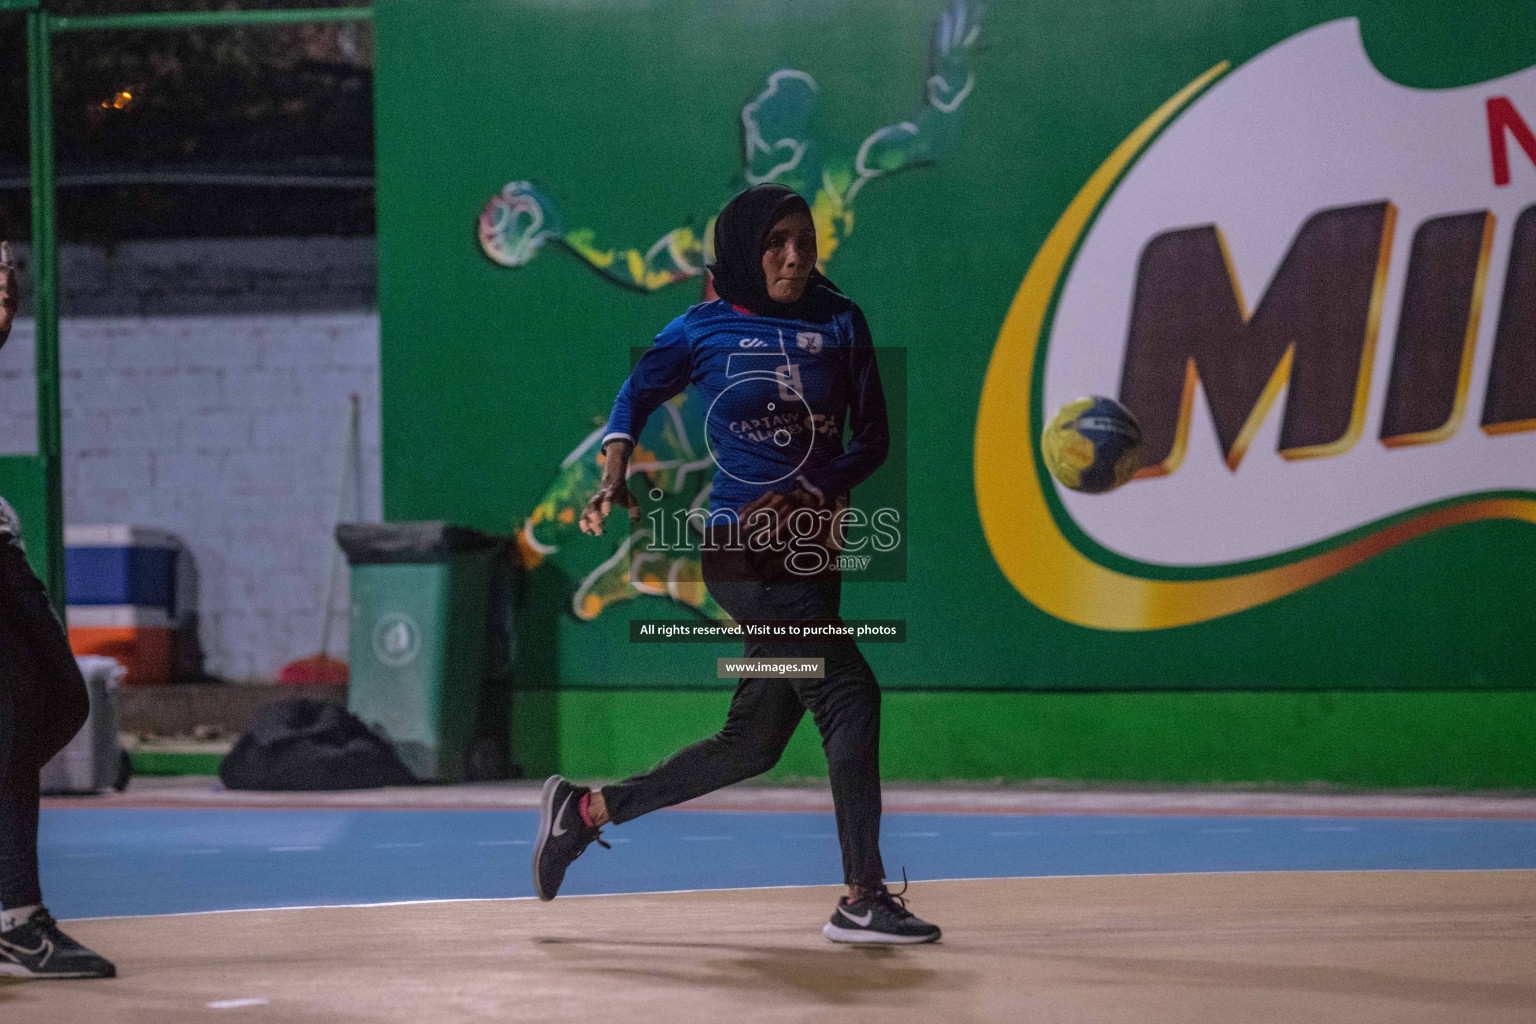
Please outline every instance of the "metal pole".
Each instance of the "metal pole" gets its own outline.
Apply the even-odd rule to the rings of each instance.
[[[38,454],[44,476],[46,567],[45,585],[62,621],[66,601],[64,566],[61,429],[54,155],[51,92],[50,15],[42,9],[27,13],[32,221],[31,266],[36,328],[36,356]]]
[[[367,7],[342,7],[336,8],[277,10],[237,10],[149,13],[74,17],[62,16],[52,18],[52,31],[59,32],[110,30],[147,30],[229,26],[252,26],[309,22],[328,22],[372,19],[372,9]]]

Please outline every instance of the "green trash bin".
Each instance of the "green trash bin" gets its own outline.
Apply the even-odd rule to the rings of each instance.
[[[349,711],[391,743],[405,765],[422,781],[463,781],[476,730],[488,657],[487,627],[494,561],[506,540],[439,522],[340,524],[335,534],[350,563]]]

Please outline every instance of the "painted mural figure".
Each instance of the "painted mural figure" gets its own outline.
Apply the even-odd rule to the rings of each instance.
[[[728,184],[727,195],[751,185],[774,181],[792,187],[811,203],[822,268],[854,227],[853,200],[869,182],[900,170],[936,162],[951,149],[960,135],[962,107],[976,85],[971,56],[979,35],[981,10],[956,0],[934,25],[929,75],[923,83],[924,103],[906,119],[876,129],[856,145],[842,146],[811,136],[812,120],[821,91],[812,75],[801,70],[781,69],[769,74],[764,90],[742,108],[743,167],[739,178]],[[554,200],[527,181],[513,181],[487,202],[479,217],[478,237],[483,251],[491,260],[508,267],[524,266],[550,241],[564,246],[610,280],[635,290],[650,291],[703,275],[714,223],[678,226],[644,250],[601,248],[595,228],[564,229],[561,213]]]
[[[972,61],[981,29],[982,8],[956,0],[933,24],[928,76],[921,83],[922,104],[903,119],[876,129],[854,145],[816,137],[811,129],[821,90],[812,75],[796,68],[773,70],[760,93],[742,108],[743,167],[725,193],[768,182],[788,185],[808,201],[816,231],[820,270],[853,231],[855,199],[870,182],[901,170],[935,163],[952,149],[960,136],[962,108],[977,84]],[[573,523],[600,482],[599,426],[570,453],[517,536],[526,562],[532,567],[570,543],[572,564],[561,566],[580,580],[571,598],[572,613],[583,620],[596,617],[606,606],[642,594],[670,597],[713,619],[729,618],[707,593],[696,553],[676,554],[652,548],[652,530],[636,527],[615,551],[579,534]],[[702,279],[705,300],[715,297],[704,268],[712,259],[713,220],[674,228],[644,250],[603,248],[593,227],[567,229],[556,201],[528,181],[513,181],[485,204],[478,221],[478,241],[488,258],[512,269],[528,264],[546,243],[558,243],[615,284],[646,293],[695,278]],[[712,459],[706,449],[700,405],[691,388],[667,404],[639,438],[628,473],[644,475],[645,485],[634,490],[650,494],[664,515],[691,508],[708,508]]]

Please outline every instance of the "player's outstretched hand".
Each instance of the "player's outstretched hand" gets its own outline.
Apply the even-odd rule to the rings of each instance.
[[[600,487],[583,511],[579,524],[582,532],[599,536],[603,534],[603,522],[614,505],[627,508],[631,522],[636,523],[641,518],[638,502],[622,480],[613,484]]]
[[[603,522],[611,510],[616,505],[627,509],[632,523],[638,523],[640,516],[639,503],[627,487],[626,480],[630,449],[628,444],[616,439],[604,448],[605,456],[604,471],[601,485],[581,513],[579,527],[583,533],[598,536],[603,535]]]

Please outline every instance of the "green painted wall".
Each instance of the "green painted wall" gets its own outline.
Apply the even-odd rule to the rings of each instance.
[[[1321,782],[1360,787],[1510,789],[1536,786],[1530,739],[1536,732],[1536,694],[1526,692],[1480,693],[1335,691],[1300,693],[886,693],[882,720],[882,767],[887,779],[937,781],[965,779],[1017,781],[1043,779],[1201,784],[1244,782],[1294,785]],[[532,777],[558,770],[582,778],[619,778],[648,769],[677,749],[717,731],[730,695],[655,689],[651,691],[546,691],[520,694],[514,728],[524,771]],[[770,778],[825,775],[818,736],[807,718]]]
[[[1428,534],[1307,589],[1239,614],[1168,630],[1113,633],[1065,623],[1028,604],[998,568],[977,515],[973,461],[978,399],[1004,316],[1045,237],[1090,174],[1159,105],[1219,60],[1238,64],[1312,25],[1357,15],[1368,55],[1383,74],[1418,89],[1467,85],[1536,65],[1536,11],[1527,4],[1306,0],[1279,5],[1250,0],[1138,4],[1083,0],[1071,3],[993,3],[984,14],[974,56],[975,83],[957,140],[938,162],[869,182],[827,272],[866,310],[877,344],[905,349],[911,400],[906,418],[907,582],[845,587],[845,617],[907,618],[912,640],[865,651],[888,692],[887,771],[900,777],[1133,778],[1170,781],[1323,779],[1374,785],[1536,785],[1532,704],[1536,675],[1536,531],[1522,522],[1471,523]],[[392,519],[443,518],[502,533],[515,531],[546,495],[562,461],[606,414],[631,352],[700,296],[696,279],[650,292],[620,288],[553,243],[517,269],[495,265],[475,243],[477,213],[508,181],[529,180],[556,197],[566,229],[593,228],[598,245],[641,248],[685,223],[700,227],[741,182],[741,110],[776,68],[804,69],[818,81],[817,136],[847,147],[921,102],[937,0],[834,0],[535,3],[530,0],[376,0],[385,516]],[[693,615],[674,602],[642,595],[582,622],[569,610],[576,583],[618,543],[561,536],[564,549],[529,573],[516,730],[526,768],[610,776],[644,766],[714,726],[724,705],[709,646],[629,645],[627,619]],[[783,770],[820,771],[813,746],[796,740]],[[868,486],[895,491],[889,466]]]

